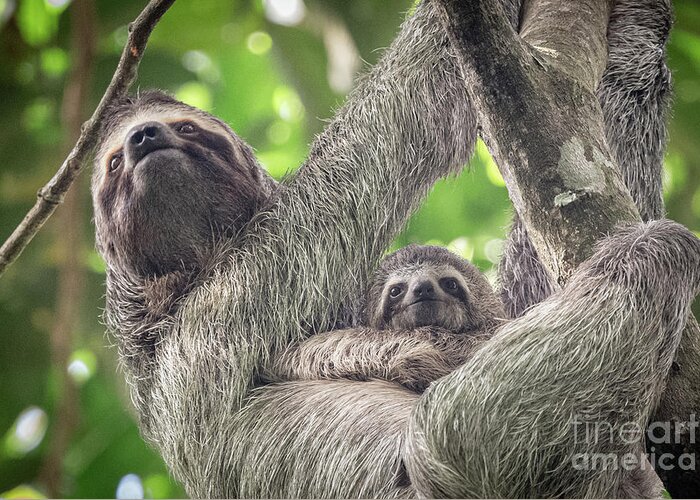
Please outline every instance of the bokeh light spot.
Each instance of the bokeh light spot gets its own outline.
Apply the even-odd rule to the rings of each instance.
[[[293,26],[299,24],[304,18],[306,12],[306,8],[303,0],[264,0],[264,4],[265,14],[268,20],[274,23],[286,26]]]
[[[34,488],[28,485],[24,484],[15,487],[11,490],[0,493],[0,498],[5,499],[44,499],[47,497]]]
[[[129,34],[127,25],[123,25],[114,30],[111,36],[111,48],[113,52],[117,53],[121,52],[128,39],[128,34]]]
[[[46,433],[48,425],[48,417],[45,411],[39,407],[31,406],[21,412],[8,432],[5,437],[5,446],[6,450],[10,456],[23,456],[37,447],[42,441]]]
[[[67,370],[69,374],[74,381],[79,384],[83,383],[90,378],[90,372],[88,368],[85,363],[81,360],[72,360],[68,365]]]
[[[215,83],[220,80],[220,73],[217,67],[209,56],[205,52],[197,50],[193,50],[185,53],[182,58],[183,67],[197,75],[200,79],[209,83]]]
[[[257,31],[250,34],[247,39],[247,44],[248,50],[252,53],[256,55],[262,55],[266,53],[271,49],[272,45],[272,38],[267,32]]]
[[[474,246],[468,238],[464,237],[460,237],[455,239],[448,244],[447,248],[451,251],[464,258],[471,261],[474,255]]]
[[[15,0],[0,0],[0,24],[4,24],[12,15],[15,9]]]
[[[267,136],[270,141],[271,142],[276,145],[281,145],[286,143],[290,139],[291,135],[291,128],[289,124],[283,121],[277,120],[270,125],[267,130]]]
[[[168,498],[172,497],[173,491],[173,486],[167,475],[163,474],[152,474],[144,478],[143,483],[145,496],[149,498]]]
[[[68,374],[77,385],[82,385],[94,375],[97,365],[97,359],[94,353],[87,349],[80,349],[73,352],[70,357],[67,368]]]
[[[144,490],[143,485],[139,476],[135,474],[127,474],[121,478],[116,491],[116,499],[144,499]]]
[[[18,4],[19,6],[18,11],[15,17],[18,27],[24,41],[33,46],[40,46],[48,42],[56,33],[58,26],[56,10],[43,0],[24,0]]]
[[[179,87],[179,88],[176,92],[176,98],[185,103],[206,111],[212,111],[213,103],[213,98],[210,89],[205,85],[199,82],[188,82]]]
[[[49,5],[55,8],[57,8],[61,9],[67,7],[71,0],[46,0]]]
[[[194,73],[198,73],[207,69],[212,63],[208,55],[201,51],[197,50],[192,50],[185,53],[182,58],[182,63],[185,68]]]
[[[22,119],[23,124],[26,129],[33,132],[40,131],[48,126],[53,114],[55,110],[55,105],[52,100],[45,98],[38,98],[25,108]]]
[[[484,249],[484,253],[487,259],[492,263],[497,264],[500,260],[503,249],[503,243],[504,243],[502,239],[491,239],[485,244]]]
[[[291,88],[284,86],[279,86],[274,90],[273,97],[273,106],[277,113],[284,121],[291,122],[297,122],[303,118],[304,114],[304,107],[297,93]]]
[[[43,73],[52,78],[56,78],[61,76],[65,73],[69,66],[69,58],[67,52],[60,48],[56,47],[48,48],[42,51],[40,56],[41,66]]]

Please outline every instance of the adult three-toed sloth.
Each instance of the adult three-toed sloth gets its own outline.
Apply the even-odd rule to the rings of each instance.
[[[308,162],[282,186],[276,185],[258,165],[250,149],[220,120],[155,92],[117,102],[102,134],[92,185],[98,246],[107,263],[107,324],[116,335],[144,435],[158,447],[172,471],[192,496],[204,497],[537,496],[609,496],[619,494],[622,484],[641,487],[627,494],[655,494],[637,482],[637,471],[576,468],[571,460],[580,454],[639,452],[639,443],[627,443],[618,433],[624,423],[643,425],[659,396],[691,302],[700,285],[700,243],[690,232],[668,221],[626,228],[602,243],[597,253],[577,271],[567,288],[504,327],[472,360],[419,396],[387,382],[307,381],[260,384],[261,370],[285,347],[326,326],[360,288],[396,232],[436,179],[456,171],[467,161],[475,134],[474,116],[450,49],[429,1],[417,8],[392,47],[313,146]],[[586,441],[573,419],[602,422],[614,430],[611,440]]]

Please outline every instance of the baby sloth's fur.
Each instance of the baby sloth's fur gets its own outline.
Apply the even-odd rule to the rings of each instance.
[[[300,344],[292,346],[275,358],[267,374],[269,381],[347,378],[355,380],[382,379],[398,383],[411,390],[421,392],[432,382],[459,367],[489,338],[504,316],[502,306],[487,279],[474,265],[441,247],[410,245],[386,257],[377,269],[365,298],[365,319],[361,327],[327,332],[313,336]]]

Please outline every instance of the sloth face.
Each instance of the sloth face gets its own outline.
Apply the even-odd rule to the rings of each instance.
[[[448,265],[417,265],[390,274],[383,288],[380,305],[386,326],[391,329],[411,329],[424,326],[437,326],[453,331],[461,331],[471,322],[470,312],[473,308],[468,284],[458,270]]]
[[[440,327],[456,333],[468,333],[493,329],[504,316],[502,305],[485,276],[470,262],[441,247],[431,246],[409,245],[386,257],[380,264],[367,291],[366,298],[365,320],[367,325],[378,330],[393,329],[411,329],[424,326]]]
[[[222,121],[160,93],[147,93],[134,99],[128,99],[116,106],[102,134],[93,177],[93,197],[98,244],[103,256],[111,266],[143,276],[154,276],[197,267],[218,238],[239,231],[269,196],[268,184],[251,151]]]

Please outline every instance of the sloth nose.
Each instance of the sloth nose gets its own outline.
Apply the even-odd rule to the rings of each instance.
[[[433,284],[429,281],[422,281],[417,284],[413,289],[413,293],[415,297],[420,298],[428,299],[429,298],[433,298],[435,294],[435,290]]]
[[[135,164],[148,154],[156,150],[168,147],[167,132],[165,125],[155,121],[145,122],[134,127],[128,132],[126,140],[126,148],[132,160],[133,164]]]

